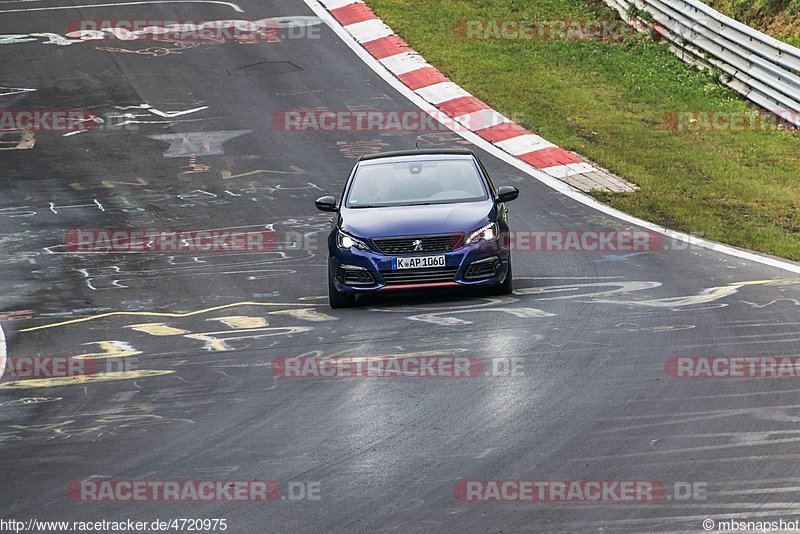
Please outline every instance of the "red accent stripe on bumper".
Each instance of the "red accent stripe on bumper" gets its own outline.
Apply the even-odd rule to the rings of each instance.
[[[436,282],[434,283],[406,284],[388,285],[381,288],[380,291],[391,290],[404,290],[424,288],[441,287],[448,287],[458,286],[462,285],[455,282]]]

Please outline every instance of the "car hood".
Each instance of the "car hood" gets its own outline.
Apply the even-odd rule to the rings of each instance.
[[[340,213],[342,230],[355,236],[364,238],[469,232],[488,224],[494,214],[495,207],[492,201],[416,206],[406,206],[351,209],[343,208]]]

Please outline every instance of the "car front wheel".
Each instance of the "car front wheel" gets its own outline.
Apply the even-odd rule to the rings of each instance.
[[[329,268],[328,277],[328,282],[329,304],[331,308],[335,309],[353,307],[355,304],[356,295],[352,294],[342,293],[337,290],[334,284],[332,274]]]
[[[509,263],[507,275],[503,283],[497,285],[493,287],[491,293],[495,295],[507,295],[512,294],[513,290],[513,276],[511,263],[509,258]]]

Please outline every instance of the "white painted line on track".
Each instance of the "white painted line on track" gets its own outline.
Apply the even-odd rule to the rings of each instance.
[[[9,96],[18,94],[22,94],[30,92],[34,92],[38,89],[28,88],[1,87],[0,86],[0,91],[6,91],[4,92],[0,92],[0,96]]]
[[[6,342],[5,333],[0,325],[0,380],[2,377],[5,369],[6,361]]]
[[[800,275],[800,264],[769,257],[664,228],[633,216],[601,203],[593,198],[582,193],[578,190],[505,152],[472,132],[465,131],[463,127],[448,117],[444,116],[440,111],[409,88],[399,80],[377,60],[370,55],[317,0],[303,0],[314,13],[323,20],[358,57],[388,84],[419,108],[431,115],[453,132],[495,157],[516,168],[562,194],[593,209],[626,222],[657,232],[670,238],[684,242],[730,256],[795,273]],[[379,22],[366,21],[373,25],[383,24]]]
[[[29,12],[38,11],[61,10],[85,8],[90,8],[138,5],[158,4],[181,3],[201,3],[225,5],[230,7],[238,12],[244,12],[239,6],[233,3],[216,0],[143,0],[145,1],[121,2],[102,4],[78,5],[47,7],[21,8],[6,10],[0,10],[0,13]]]

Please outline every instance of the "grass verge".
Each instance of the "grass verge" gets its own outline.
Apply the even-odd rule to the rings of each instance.
[[[596,41],[467,39],[460,30],[466,21],[513,20],[551,21],[569,19],[595,23],[618,18],[616,13],[601,2],[581,0],[367,0],[373,10],[430,62],[461,86],[516,121],[566,149],[573,150],[641,187],[641,191],[628,195],[598,195],[604,202],[634,215],[674,229],[738,246],[800,261],[800,131],[746,128],[737,130],[702,129],[674,133],[664,120],[670,114],[683,111],[719,111],[745,114],[754,111],[738,95],[675,57],[664,44],[645,39],[629,39],[622,42]]]
[[[776,38],[784,41],[796,47],[800,47],[800,0],[705,0],[711,7],[729,16]]]

